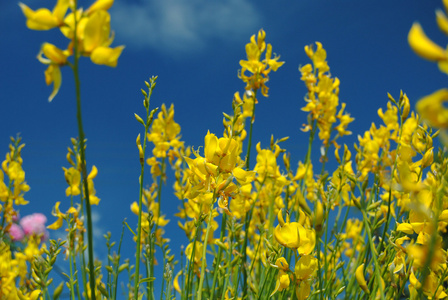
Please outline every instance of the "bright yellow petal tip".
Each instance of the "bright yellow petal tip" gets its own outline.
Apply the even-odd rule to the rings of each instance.
[[[99,65],[104,65],[112,67],[116,67],[118,59],[122,52],[124,48],[124,46],[120,46],[118,47],[113,48],[105,47],[98,47],[94,49],[90,57],[92,62]]]
[[[367,284],[367,283],[364,277],[364,264],[362,264],[356,269],[355,273],[355,277],[358,283],[362,290],[369,294],[369,290]]]
[[[415,22],[409,32],[408,37],[408,42],[413,51],[418,55],[425,59],[432,61],[439,61],[447,59],[447,55],[444,49],[435,43],[427,37],[419,23]]]

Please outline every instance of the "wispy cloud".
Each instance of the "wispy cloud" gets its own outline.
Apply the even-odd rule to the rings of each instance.
[[[220,1],[198,0],[166,0],[160,1],[150,0],[132,4],[116,1],[111,11],[113,28],[126,43],[143,48],[149,47],[161,51],[174,53],[196,51],[206,46],[209,41],[216,39],[228,42],[244,36],[256,29],[260,21],[260,16],[255,7],[246,0],[226,0]]]

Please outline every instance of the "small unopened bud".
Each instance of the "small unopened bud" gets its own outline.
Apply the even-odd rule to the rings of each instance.
[[[401,118],[403,122],[408,116],[410,111],[410,105],[408,97],[404,93],[402,100],[402,105],[403,111],[402,109]]]
[[[138,114],[134,113],[134,115],[137,121],[143,125],[144,126],[145,126],[145,122],[143,120]]]

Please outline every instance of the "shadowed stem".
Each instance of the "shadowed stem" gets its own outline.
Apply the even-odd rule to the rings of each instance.
[[[201,300],[202,298],[202,289],[204,281],[205,276],[206,260],[206,252],[207,244],[211,227],[212,227],[213,203],[209,209],[208,223],[207,226],[206,233],[203,245],[202,262],[201,267],[200,282],[198,288],[197,300]]]
[[[88,245],[89,265],[91,297],[92,300],[96,300],[95,275],[93,248],[92,219],[91,216],[91,209],[87,177],[85,150],[85,143],[84,145],[85,135],[83,129],[81,109],[81,96],[80,91],[79,68],[79,61],[78,44],[77,33],[78,21],[75,16],[74,27],[74,59],[73,70],[75,83],[77,110],[77,115],[78,131],[80,143],[81,169],[86,205],[87,225]],[[77,6],[77,0],[74,1],[75,9]]]
[[[242,264],[243,282],[243,295],[242,299],[245,299],[247,296],[247,271],[246,267],[247,259],[247,252],[248,234],[247,234],[249,227],[251,215],[249,212],[246,212],[245,223],[245,234],[243,246]],[[246,157],[246,170],[250,170],[250,155],[252,140],[253,126],[255,115],[255,110],[256,98],[257,90],[255,90],[252,95],[253,101],[252,114],[250,122],[249,138],[248,141]]]
[[[149,94],[144,93],[145,96],[144,105],[146,109],[146,121],[144,122],[145,130],[144,138],[143,143],[142,153],[139,153],[140,156],[141,172],[139,179],[140,180],[139,195],[139,211],[138,218],[137,239],[136,243],[137,243],[135,271],[134,286],[134,299],[138,300],[139,277],[139,273],[141,250],[141,235],[142,225],[141,227],[142,219],[142,209],[144,170],[145,163],[144,158],[146,149],[147,139],[147,133],[152,123],[154,114],[156,113],[158,109],[153,109],[150,113],[149,108],[149,103],[153,90],[155,86],[157,76],[150,79],[150,84],[146,83],[148,88]],[[146,296],[151,299],[155,298],[152,293]],[[152,256],[147,259],[151,259],[154,257]]]

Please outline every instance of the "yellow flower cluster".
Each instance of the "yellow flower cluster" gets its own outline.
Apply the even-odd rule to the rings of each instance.
[[[242,80],[246,83],[246,90],[250,91],[261,90],[262,95],[266,97],[268,96],[268,88],[266,85],[269,79],[268,74],[272,71],[276,72],[278,68],[284,64],[284,62],[278,62],[279,56],[274,56],[272,59],[272,48],[271,44],[266,44],[265,40],[266,34],[264,30],[259,30],[257,37],[253,34],[250,39],[250,43],[246,44],[246,48],[247,60],[240,60],[240,64],[242,68],[239,75]],[[261,60],[262,53],[265,53],[265,58]],[[246,76],[246,72],[252,73]]]
[[[63,245],[70,268],[67,284],[71,297],[115,299],[117,276],[124,270],[129,271],[128,297],[133,299],[154,298],[156,246],[162,251],[164,268],[162,285],[167,300],[177,291],[182,298],[255,299],[271,297],[300,299],[386,299],[405,298],[414,299],[443,299],[448,297],[448,257],[445,242],[448,223],[448,160],[446,150],[436,149],[434,139],[441,133],[431,126],[448,130],[448,114],[443,104],[448,98],[448,89],[442,89],[420,100],[417,105],[418,114],[411,111],[411,102],[403,91],[397,100],[389,94],[387,106],[377,111],[381,124],[372,123],[368,130],[358,136],[354,149],[338,145],[338,139],[351,133],[347,127],[353,120],[339,101],[339,79],[330,75],[326,52],[321,43],[304,48],[312,63],[300,67],[301,78],[307,88],[305,111],[309,116],[303,131],[309,132],[309,148],[304,160],[297,163],[297,169],[291,168],[291,156],[282,144],[288,137],[270,141],[266,148],[256,143],[256,165],[249,166],[257,90],[267,97],[269,73],[282,65],[277,55],[272,58],[272,46],[265,43],[266,33],[261,29],[246,46],[247,61],[242,59],[240,77],[246,85],[244,94],[234,93],[232,105],[233,115],[224,114],[224,131],[221,137],[207,131],[203,147],[193,151],[181,141],[181,126],[174,121],[174,105],[149,112],[149,97],[155,85],[154,76],[147,84],[150,93],[143,92],[147,118],[135,117],[146,128],[142,139],[139,134],[136,141],[141,168],[139,201],[131,204],[131,211],[139,216],[136,235],[128,224],[137,244],[136,265],[130,266],[128,261],[120,265],[120,254],[111,254],[110,234],[106,236],[108,250],[107,285],[102,282],[101,263],[90,260],[90,278],[86,277],[85,251],[84,234],[92,228],[84,223],[85,196],[89,196],[91,205],[99,203],[93,183],[98,171],[94,165],[88,177],[81,156],[82,145],[73,138],[67,157],[70,167],[63,169],[68,186],[65,191],[71,202],[67,211],[60,209],[60,202],[56,202],[52,213],[57,220],[47,228],[58,229],[67,223],[67,237],[65,242],[51,241],[48,251],[40,236],[32,235],[20,245],[12,236],[10,228],[18,214],[14,206],[27,204],[24,195],[28,190],[22,165],[20,139],[14,139],[0,171],[0,299],[37,299],[47,294],[51,280],[48,275]],[[65,51],[47,43],[42,46],[39,60],[50,65],[46,72],[49,82],[56,82],[53,97],[58,88],[60,66],[69,65],[68,56],[87,55],[96,63],[115,65],[122,48],[109,48],[111,40],[108,12],[113,0],[98,0],[85,11],[75,9],[71,0],[59,0],[53,10],[41,9],[34,11],[21,3],[30,29],[45,30],[58,27],[71,42]],[[174,262],[163,231],[169,221],[161,212],[162,185],[167,181],[168,162],[174,173],[174,194],[181,202],[179,227],[187,234],[188,244],[182,254],[181,268],[173,279]],[[409,44],[417,54],[437,63],[443,72],[448,73],[448,52],[431,42],[416,22],[409,33]],[[335,146],[334,156],[337,166],[330,172],[325,168],[331,144]],[[440,29],[448,34],[448,17],[438,10],[437,21]],[[319,163],[314,158],[313,141],[317,133],[322,143]],[[144,189],[144,170],[149,164],[153,182]],[[144,157],[148,140],[152,145],[152,155]],[[139,267],[143,260],[147,275],[144,279]],[[78,280],[78,270],[83,272],[83,287]],[[247,118],[251,118],[249,135],[246,131]],[[277,161],[282,152],[284,169]],[[56,299],[63,289],[58,287],[54,294]],[[247,142],[247,151],[244,158],[243,142]],[[75,196],[80,196],[80,204],[73,203]],[[207,254],[213,254],[214,260],[207,260]],[[88,180],[81,186],[82,176]],[[448,11],[448,0],[443,3]]]
[[[309,113],[308,123],[303,130],[306,131],[312,130],[316,122],[319,129],[319,137],[323,142],[326,146],[330,139],[332,130],[337,130],[338,138],[352,133],[345,128],[354,120],[349,114],[343,112],[346,106],[343,102],[338,113],[337,108],[339,104],[339,86],[340,82],[338,78],[331,78],[329,71],[330,69],[326,60],[326,52],[321,43],[316,42],[316,49],[313,49],[313,45],[305,46],[305,51],[308,57],[312,60],[313,64],[307,64],[299,68],[302,76],[301,79],[305,84],[308,90],[305,100],[308,104],[302,110]],[[340,124],[333,129],[333,124],[339,119]]]
[[[13,226],[19,226],[15,223],[19,218],[19,212],[14,206],[22,206],[29,203],[24,198],[24,194],[30,189],[25,180],[25,172],[22,167],[23,161],[21,154],[22,150],[25,145],[21,143],[21,137],[11,138],[11,143],[6,158],[2,163],[2,170],[0,170],[0,212],[1,216],[0,239],[0,299],[17,299],[36,300],[42,293],[42,286],[39,286],[39,276],[36,275],[33,265],[37,257],[41,256],[46,250],[46,245],[42,243],[44,233],[40,231],[44,228],[39,228],[39,233],[32,228],[36,224],[26,224],[22,223],[26,228],[26,238],[20,237],[16,237]],[[16,246],[15,241],[21,242]]]
[[[218,139],[215,135],[208,132],[205,138],[204,145],[204,157],[200,156],[198,152],[194,153],[196,157],[195,159],[184,157],[190,169],[189,182],[191,186],[186,197],[197,202],[208,206],[218,199],[218,205],[227,213],[229,213],[228,206],[229,198],[233,197],[237,194],[238,188],[234,179],[241,185],[249,184],[253,179],[254,172],[246,171],[240,167],[243,163],[239,155],[240,151],[238,143],[235,139],[222,137]]]
[[[113,67],[117,66],[117,61],[125,46],[120,46],[113,48],[109,47],[113,41],[113,35],[110,28],[110,16],[107,11],[113,4],[114,0],[98,0],[91,5],[87,10],[76,9],[74,1],[66,0],[58,0],[52,11],[46,8],[42,8],[33,10],[23,3],[19,4],[27,20],[26,24],[29,29],[36,30],[49,30],[55,28],[59,28],[61,32],[69,41],[67,48],[63,50],[50,43],[43,43],[37,57],[40,62],[48,66],[45,72],[45,80],[48,86],[53,83],[53,91],[48,100],[51,102],[58,92],[62,82],[62,78],[60,66],[71,65],[68,59],[71,55],[80,56],[88,56],[93,63]]]
[[[10,226],[14,217],[17,217],[17,213],[14,209],[14,205],[25,205],[29,203],[24,198],[24,194],[30,189],[25,180],[25,173],[22,167],[23,161],[21,157],[21,151],[26,144],[20,144],[22,138],[18,137],[17,139],[12,139],[12,143],[9,148],[11,150],[7,153],[6,158],[1,164],[2,168],[0,171],[0,212],[3,213],[4,219],[2,219],[2,224],[0,230],[0,236],[3,236]],[[7,178],[4,178],[6,174]],[[6,181],[8,177],[9,181]]]
[[[26,287],[24,283],[27,278],[28,273],[27,260],[23,253],[15,253],[15,257],[13,258],[10,250],[10,246],[0,241],[0,299],[13,299],[36,300],[41,294],[41,290],[35,286],[36,287]],[[18,288],[16,285],[18,279],[21,283]]]

